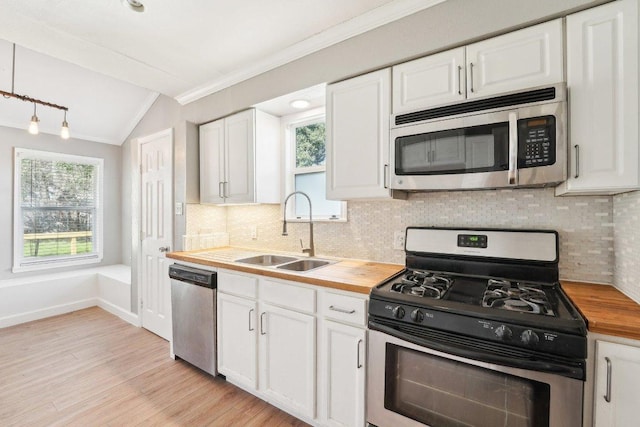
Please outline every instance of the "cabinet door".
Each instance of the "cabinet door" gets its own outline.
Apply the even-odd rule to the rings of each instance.
[[[257,345],[257,305],[255,301],[224,294],[218,292],[217,317],[217,336],[218,368],[219,372],[227,377],[252,389],[257,389],[257,364],[258,360]]]
[[[255,198],[254,183],[255,163],[254,148],[255,134],[254,130],[255,110],[247,110],[225,118],[226,156],[224,193],[226,203],[234,203],[253,202]]]
[[[549,84],[558,83],[564,81],[563,65],[563,34],[562,19],[552,21],[469,45],[466,49],[467,73],[467,98],[481,97]]]
[[[388,198],[392,194],[386,187],[386,178],[385,169],[388,165],[389,151],[389,127],[391,70],[386,69],[327,86],[326,125],[327,125],[326,144],[327,200],[343,200],[363,198]]]
[[[596,377],[594,403],[595,427],[621,427],[638,425],[638,409],[640,405],[640,354],[640,348],[598,340],[596,344]]]
[[[285,309],[261,303],[260,324],[260,389],[264,394],[298,413],[311,419],[315,417],[316,359],[316,346],[315,317]]]
[[[558,189],[558,194],[570,193],[579,194],[612,194],[639,188],[638,164],[639,160],[638,141],[638,19],[637,2],[633,0],[622,0],[584,11],[567,17],[567,81],[569,93],[570,159],[569,180]]]
[[[222,183],[224,180],[224,119],[206,124],[199,127],[199,144],[200,166],[200,203],[224,203],[224,199],[222,195]]]
[[[365,330],[331,321],[325,321],[323,329],[323,348],[325,368],[323,372],[325,376],[324,400],[325,404],[323,418],[328,426],[365,426],[365,351],[366,347],[365,336]]]
[[[430,107],[449,103],[464,100],[466,90],[464,64],[464,47],[444,52],[397,65],[392,68],[393,87],[392,94],[393,108],[392,113],[396,114],[423,109]]]

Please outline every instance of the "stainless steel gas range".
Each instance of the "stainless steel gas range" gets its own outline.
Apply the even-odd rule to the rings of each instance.
[[[370,296],[369,317],[367,420],[369,424],[381,427],[419,426],[445,427],[450,426],[509,426],[562,427],[581,426],[586,352],[586,323],[562,290],[558,281],[558,234],[554,231],[540,231],[409,227],[405,233],[406,269],[399,275],[373,289]]]

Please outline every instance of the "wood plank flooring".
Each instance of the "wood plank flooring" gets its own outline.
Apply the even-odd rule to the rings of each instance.
[[[303,422],[219,378],[214,378],[184,362],[169,358],[169,343],[144,329],[135,327],[97,307],[87,309],[0,330],[0,426],[187,426],[307,426]]]

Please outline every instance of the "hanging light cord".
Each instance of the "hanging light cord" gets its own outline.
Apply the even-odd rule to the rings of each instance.
[[[33,98],[25,95],[16,94],[14,91],[15,75],[15,52],[16,46],[14,42],[13,46],[12,59],[12,71],[11,92],[7,92],[2,90],[0,92],[5,98],[14,98],[19,99],[26,102],[35,103],[49,107],[54,108],[65,111],[69,111],[67,107]]]

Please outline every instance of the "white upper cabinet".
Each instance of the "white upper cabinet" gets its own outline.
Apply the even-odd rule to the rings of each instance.
[[[397,113],[418,110],[427,106],[442,105],[466,99],[465,56],[465,49],[462,47],[397,65],[393,67],[393,112]]]
[[[556,189],[556,194],[614,194],[640,188],[639,172],[638,113],[638,8],[636,0],[620,0],[574,14],[567,17],[567,83],[569,94],[569,126],[570,146],[569,179]]]
[[[393,115],[457,102],[463,100],[496,95],[564,81],[563,54],[563,27],[561,18],[476,43],[394,66],[393,71]]]
[[[201,203],[221,204],[226,203],[280,203],[280,144],[279,119],[257,110],[250,109],[216,121],[200,126],[200,167]]]
[[[334,200],[389,198],[392,194],[386,185],[389,154],[389,126],[391,83],[391,72],[389,68],[378,71],[327,86],[327,98],[326,112],[327,138],[326,143],[327,199]]]
[[[535,87],[564,81],[563,62],[563,27],[561,19],[552,21],[530,27],[469,45],[466,48],[467,98],[483,97]]]

